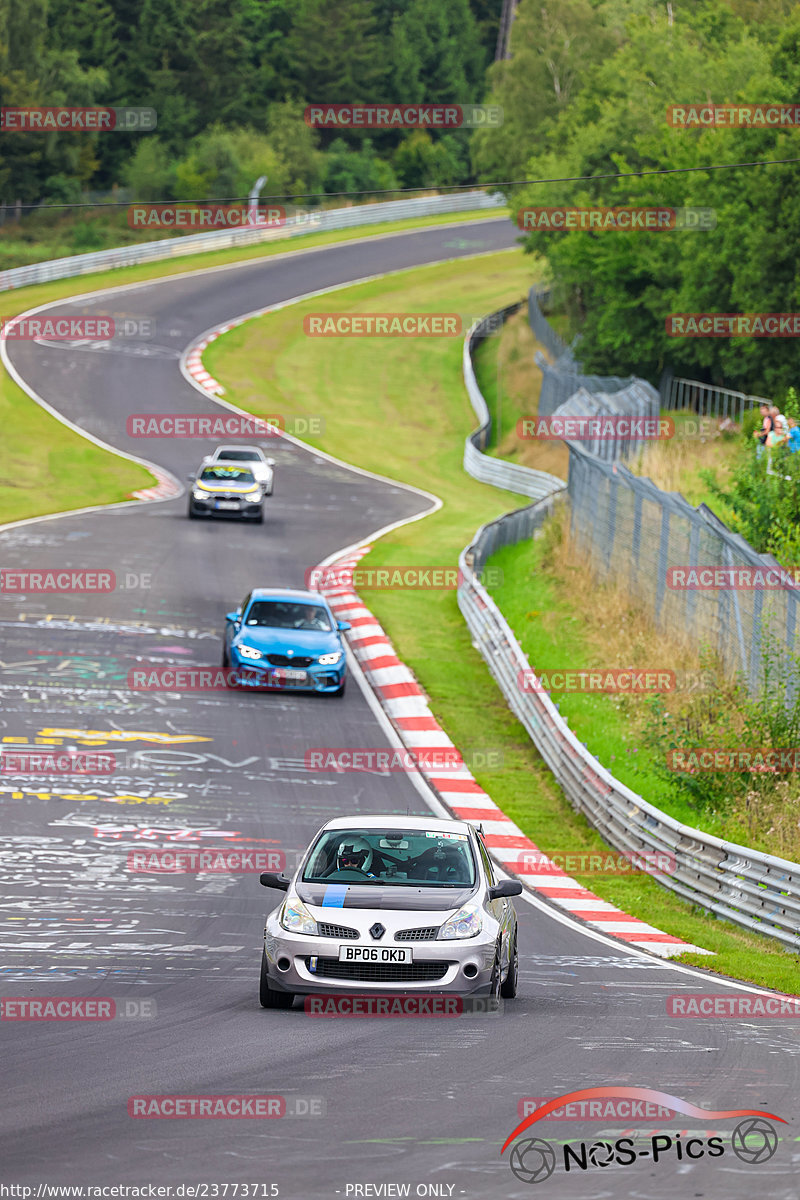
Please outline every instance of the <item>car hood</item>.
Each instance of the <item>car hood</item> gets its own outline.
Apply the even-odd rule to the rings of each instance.
[[[367,884],[323,884],[299,882],[295,886],[295,890],[302,901],[314,910],[313,915],[318,919],[336,923],[343,909],[378,909],[386,911],[418,912],[422,915],[435,911],[442,914],[459,909],[474,895],[474,887],[448,887],[374,886]]]
[[[263,652],[285,654],[290,650],[296,653],[316,656],[341,649],[340,637],[336,631],[303,630],[278,629],[255,626],[249,627],[245,626],[236,636],[235,644],[244,643]]]

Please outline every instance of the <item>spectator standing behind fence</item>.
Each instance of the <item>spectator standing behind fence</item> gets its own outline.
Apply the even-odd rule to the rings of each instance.
[[[756,452],[758,459],[762,456],[764,452],[769,434],[774,431],[774,422],[770,410],[770,406],[766,403],[760,404],[761,424],[760,428],[754,432],[753,437],[757,439]]]
[[[787,444],[790,452],[794,453],[800,450],[800,427],[796,418],[788,418],[789,430],[789,436]]]
[[[772,405],[770,409],[770,414],[772,418],[776,435],[772,442],[773,447],[784,445],[788,442],[789,436],[789,428],[787,418],[780,411],[777,405]],[[767,441],[768,447],[770,443],[769,437]]]

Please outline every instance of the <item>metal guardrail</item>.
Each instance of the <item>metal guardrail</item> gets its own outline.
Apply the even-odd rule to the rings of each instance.
[[[691,409],[701,415],[712,416],[717,419],[729,419],[741,425],[747,411],[762,403],[773,404],[771,400],[702,382],[673,376],[670,370],[665,370],[660,383],[661,404],[664,409],[671,410]]]
[[[501,322],[521,307],[519,302],[475,323],[465,337],[463,353],[463,376],[473,409],[480,423],[478,429],[469,435],[465,442],[463,465],[465,472],[479,481],[537,499],[566,488],[564,481],[550,474],[490,456],[483,452],[491,438],[491,417],[485,399],[480,390],[475,376],[473,355],[479,344],[495,329],[498,317]]]
[[[194,234],[72,256],[0,271],[0,291],[110,269],[152,262],[205,251],[257,244],[266,241],[316,232],[325,232],[418,217],[490,209],[504,209],[506,205],[505,197],[480,191],[472,191],[459,194],[409,199],[318,211],[287,218],[285,225],[277,228],[255,227]]]
[[[674,856],[674,872],[655,875],[658,881],[682,898],[744,928],[776,939],[789,949],[800,950],[800,865],[732,843],[682,824],[650,804],[612,776],[570,730],[546,692],[525,690],[520,681],[532,679],[533,671],[509,624],[478,579],[487,559],[501,547],[530,538],[565,497],[561,480],[558,487],[545,497],[481,527],[459,558],[458,604],[475,644],[506,698],[574,808],[584,814],[610,845],[625,854],[661,852]],[[489,414],[472,373],[471,332],[465,345],[464,374],[475,412]],[[518,466],[495,459],[491,482],[510,491],[517,491]],[[475,456],[486,458],[473,446]],[[465,452],[465,469],[471,472]]]

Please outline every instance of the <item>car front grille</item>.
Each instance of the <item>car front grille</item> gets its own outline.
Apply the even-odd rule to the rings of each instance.
[[[419,928],[406,929],[396,932],[394,940],[416,942],[435,940],[438,932],[438,927],[423,927]]]
[[[406,964],[352,963],[341,962],[334,958],[318,957],[316,971],[311,972],[311,959],[307,956],[304,963],[311,973],[329,978],[358,982],[407,983],[435,981],[444,978],[450,963],[443,961],[422,962]]]
[[[307,668],[314,661],[312,657],[298,656],[289,657],[289,656],[277,654],[271,654],[266,656],[268,662],[275,667],[286,667]]]
[[[359,935],[358,931],[352,928],[336,924],[324,923],[318,923],[319,936],[343,939],[358,939]]]

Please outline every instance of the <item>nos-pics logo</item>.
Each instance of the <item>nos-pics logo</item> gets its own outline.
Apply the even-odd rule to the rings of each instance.
[[[509,1160],[510,1168],[517,1178],[528,1184],[543,1182],[555,1172],[560,1163],[566,1173],[610,1166],[627,1167],[640,1159],[655,1163],[668,1159],[675,1161],[720,1157],[729,1152],[746,1165],[759,1165],[771,1159],[777,1150],[778,1134],[771,1121],[785,1123],[783,1118],[760,1109],[707,1110],[663,1092],[647,1088],[621,1086],[589,1088],[564,1094],[546,1102],[523,1120],[508,1137],[501,1150],[502,1155],[514,1141]],[[553,1144],[539,1137],[520,1138],[535,1123],[567,1104],[603,1098],[655,1103],[696,1120],[719,1120],[741,1118],[731,1133],[729,1147],[722,1136],[682,1138],[681,1133],[653,1135],[639,1142],[630,1137]]]

